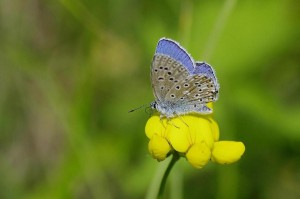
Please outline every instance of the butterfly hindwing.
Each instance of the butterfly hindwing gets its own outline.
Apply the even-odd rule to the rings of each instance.
[[[191,75],[187,77],[180,82],[174,85],[167,94],[165,100],[174,101],[179,103],[180,102],[184,104],[191,104],[196,103],[205,104],[209,102],[211,102],[215,100],[215,93],[216,89],[211,78],[209,78],[203,74],[200,74],[196,75]]]

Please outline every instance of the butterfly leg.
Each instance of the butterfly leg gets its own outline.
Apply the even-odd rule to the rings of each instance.
[[[179,129],[179,127],[174,124],[171,120],[171,118],[163,116],[162,114],[160,117],[160,119],[161,121],[163,125],[164,125],[162,121],[165,117],[167,120],[167,125],[171,125]],[[166,128],[166,127],[165,126],[165,128]]]
[[[188,127],[190,126],[186,123],[181,115],[177,115],[178,118]]]

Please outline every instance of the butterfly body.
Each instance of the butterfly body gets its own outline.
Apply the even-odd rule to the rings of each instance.
[[[169,39],[161,38],[158,43],[151,67],[151,81],[154,95],[156,99],[151,105],[151,107],[157,110],[163,116],[170,118],[177,116],[191,113],[208,114],[213,111],[205,105],[209,102],[216,101],[218,97],[219,85],[215,76],[215,73],[211,66],[203,62],[194,62],[190,55],[176,42]]]

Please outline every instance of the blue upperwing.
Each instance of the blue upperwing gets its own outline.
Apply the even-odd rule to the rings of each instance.
[[[207,76],[208,77],[215,79],[215,73],[211,66],[208,64],[204,62],[196,62],[196,66],[193,72],[193,74],[203,74]]]
[[[214,82],[218,90],[219,87],[219,84],[218,84],[214,69],[208,64],[204,62],[196,62],[196,66],[193,72],[193,74],[203,74],[208,77],[213,79],[211,80],[215,81]]]
[[[159,40],[156,50],[156,53],[167,55],[181,63],[191,74],[194,70],[194,62],[192,58],[183,47],[182,47],[176,42],[170,39],[164,38],[163,38]]]

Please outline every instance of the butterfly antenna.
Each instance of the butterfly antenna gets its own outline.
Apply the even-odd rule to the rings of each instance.
[[[136,108],[128,111],[128,113],[133,112],[137,110],[147,106],[148,105],[143,105],[141,106]]]

